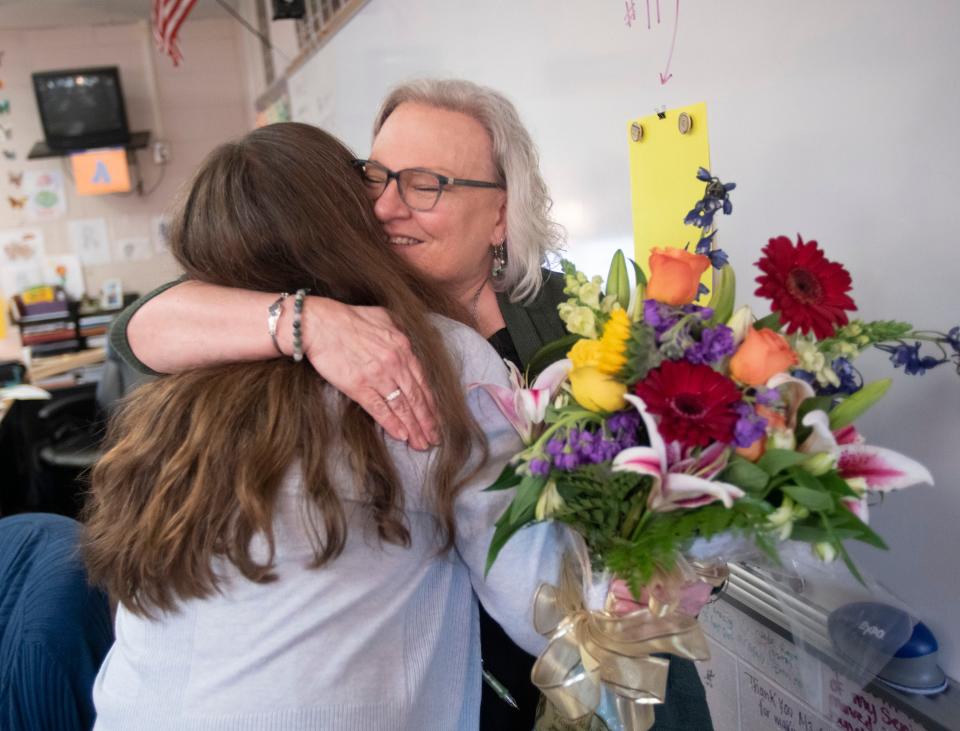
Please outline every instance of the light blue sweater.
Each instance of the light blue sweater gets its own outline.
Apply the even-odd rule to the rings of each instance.
[[[181,603],[179,611],[152,622],[120,609],[116,621],[116,642],[100,670],[94,690],[98,731],[137,729],[204,730],[271,730],[326,729],[365,731],[384,729],[470,730],[478,728],[481,680],[477,599],[527,651],[537,654],[546,643],[532,628],[531,600],[539,583],[556,580],[565,534],[557,526],[542,524],[523,530],[508,543],[486,579],[483,570],[494,523],[509,501],[513,492],[483,492],[522,444],[485,392],[473,390],[467,402],[489,441],[490,458],[484,470],[462,493],[456,505],[456,548],[447,555],[436,556],[436,522],[429,509],[431,453],[418,453],[394,441],[388,445],[404,484],[412,547],[380,545],[367,523],[365,505],[354,500],[358,485],[341,458],[333,469],[349,516],[347,544],[341,556],[318,571],[305,568],[312,553],[302,522],[304,503],[299,469],[292,467],[278,501],[275,526],[277,582],[266,584],[249,583],[228,563],[216,567],[225,580],[222,596]],[[452,353],[462,364],[462,384],[484,382],[508,385],[504,366],[493,349],[474,330],[437,318]]]

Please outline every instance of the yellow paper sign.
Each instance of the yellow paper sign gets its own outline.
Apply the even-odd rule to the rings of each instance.
[[[706,103],[699,103],[667,111],[662,118],[657,114],[628,121],[627,128],[629,151],[632,209],[636,260],[649,275],[648,258],[653,247],[685,247],[689,242],[691,251],[699,239],[699,229],[683,223],[685,216],[704,193],[705,184],[695,177],[699,167],[709,168],[709,150]],[[711,286],[711,276],[709,268],[702,279],[704,285]]]
[[[82,152],[71,155],[71,164],[78,195],[98,195],[108,193],[129,191],[131,187],[126,151],[122,148],[106,148]]]

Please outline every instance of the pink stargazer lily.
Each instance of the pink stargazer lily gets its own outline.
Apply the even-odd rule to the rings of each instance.
[[[886,492],[922,484],[934,484],[932,475],[922,464],[894,450],[865,444],[863,438],[851,424],[834,432],[830,429],[828,416],[822,409],[808,412],[802,423],[813,431],[799,448],[800,452],[811,454],[826,452],[835,458],[837,471],[840,477],[854,484],[865,486],[866,493],[858,499],[850,498],[843,499],[844,505],[866,523],[868,516],[866,492]]]
[[[664,512],[686,508],[694,508],[719,500],[728,508],[732,507],[733,501],[743,496],[744,492],[734,485],[712,479],[726,466],[729,453],[727,445],[716,442],[695,455],[689,450],[682,450],[677,443],[665,444],[654,419],[648,412],[642,399],[633,395],[624,395],[625,399],[635,406],[643,419],[651,446],[631,447],[620,452],[613,460],[612,469],[616,471],[630,471],[651,476],[653,483],[648,499],[649,510]]]
[[[492,397],[501,411],[521,437],[525,445],[530,445],[534,437],[534,426],[542,423],[548,406],[570,371],[572,365],[571,360],[565,359],[553,363],[541,372],[529,388],[523,388],[523,379],[517,367],[509,361],[505,361],[509,370],[510,388],[492,384],[471,384],[470,388],[482,388]]]

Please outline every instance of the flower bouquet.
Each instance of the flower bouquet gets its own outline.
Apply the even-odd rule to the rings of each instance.
[[[536,628],[551,640],[533,670],[533,680],[567,720],[600,714],[612,728],[647,729],[653,722],[653,704],[664,702],[668,655],[704,660],[709,654],[695,619],[681,612],[682,587],[698,580],[720,585],[731,542],[747,543],[776,560],[779,541],[805,541],[824,562],[839,556],[860,579],[844,543],[854,539],[885,549],[883,540],[866,522],[869,496],[933,480],[926,468],[902,454],[866,443],[853,423],[890,388],[890,379],[865,383],[852,363],[871,346],[889,352],[894,365],[914,375],[949,362],[960,368],[960,326],[945,333],[917,330],[904,322],[852,320],[851,277],[841,264],[827,259],[815,241],[771,238],[758,262],[757,295],[770,300],[772,312],[758,320],[746,305],[735,310],[735,276],[726,254],[715,247],[716,217],[733,211],[730,194],[734,187],[699,169],[705,192],[684,220],[701,231],[694,251],[655,248],[649,258],[649,280],[634,262],[635,284],[631,285],[624,254],[616,253],[605,284],[563,261],[568,300],[558,307],[570,336],[546,346],[531,364],[529,384],[512,368],[513,390],[484,384],[526,444],[489,490],[515,489],[511,504],[498,521],[488,556],[488,569],[512,534],[535,521],[556,520],[571,526],[584,540],[569,558],[559,586],[542,586],[534,606]],[[612,613],[608,588],[613,576],[624,579],[644,608],[623,617]],[[710,267],[716,270],[712,293],[700,281]]]

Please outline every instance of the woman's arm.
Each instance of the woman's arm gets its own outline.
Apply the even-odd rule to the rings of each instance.
[[[472,585],[480,601],[489,614],[507,633],[516,644],[532,655],[538,655],[546,645],[546,639],[538,634],[533,627],[533,598],[540,584],[546,582],[557,585],[563,554],[569,545],[566,527],[554,522],[541,522],[517,531],[501,550],[490,571],[485,573],[486,561],[496,521],[509,506],[514,490],[486,492],[485,488],[494,482],[506,463],[524,447],[520,438],[484,389],[474,388],[467,394],[467,402],[475,419],[485,434],[489,450],[489,460],[458,497],[456,508],[456,551],[469,571]],[[465,368],[464,383],[490,383],[509,388],[506,368],[493,350],[474,332],[469,339],[460,332],[461,339],[467,341],[460,356]]]
[[[327,298],[306,297],[302,314],[303,347],[305,356],[325,380],[360,405],[394,438],[408,441],[415,449],[425,449],[437,441],[435,406],[419,364],[406,337],[396,328],[387,312],[379,307],[352,307]],[[267,308],[278,298],[276,294],[234,289],[186,280],[145,301],[126,321],[126,338],[133,356],[149,368],[160,373],[173,373],[214,364],[279,357],[267,331]],[[288,297],[277,326],[278,344],[285,355],[292,353],[293,300]],[[398,388],[402,396],[387,402],[384,398]],[[113,337],[122,341],[122,332]]]

